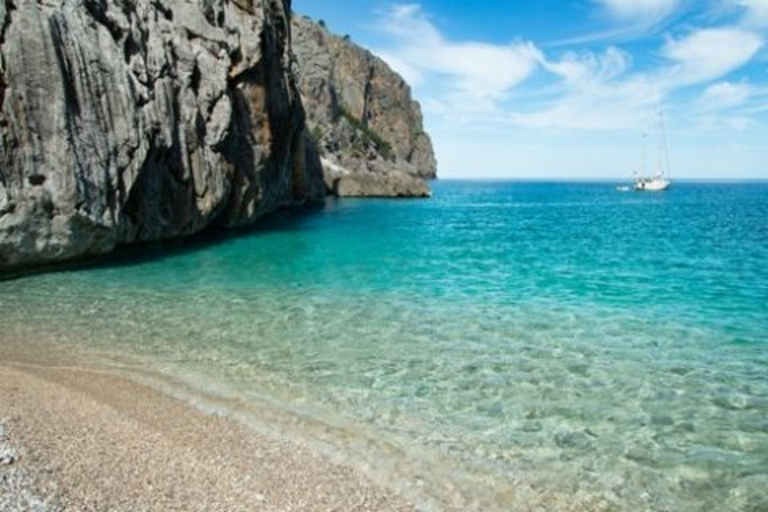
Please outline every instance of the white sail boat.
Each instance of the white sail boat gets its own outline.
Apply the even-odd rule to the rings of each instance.
[[[671,186],[669,158],[664,118],[663,113],[659,114],[660,133],[659,150],[657,168],[656,172],[649,178],[646,174],[645,141],[648,135],[643,133],[643,159],[641,171],[635,174],[634,190],[641,192],[659,192],[667,190]]]

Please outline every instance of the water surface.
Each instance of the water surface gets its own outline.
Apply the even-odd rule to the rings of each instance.
[[[253,232],[190,248],[159,251],[90,268],[0,282],[0,308],[4,331],[18,337],[45,338],[60,347],[87,351],[114,368],[142,366],[206,392],[265,404],[346,432],[338,450],[354,452],[353,436],[377,440],[360,449],[380,450],[386,444],[394,463],[352,452],[349,460],[370,460],[407,481],[417,481],[440,502],[486,510],[767,511],[768,478],[768,184],[679,184],[667,194],[618,193],[612,184],[453,182],[437,182],[430,201],[343,200],[312,214],[278,214]]]

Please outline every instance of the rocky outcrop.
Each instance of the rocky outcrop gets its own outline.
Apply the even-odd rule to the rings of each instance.
[[[319,159],[308,140],[300,98],[291,69],[289,0],[0,0],[0,268],[41,264],[106,253],[121,245],[155,241],[194,234],[212,225],[228,227],[246,225],[280,206],[321,197],[325,193]]]
[[[363,171],[352,172],[339,166],[328,160],[322,159],[325,182],[329,193],[337,197],[397,197],[401,198],[414,197],[431,197],[431,192],[425,180],[417,176],[397,171],[382,173]]]
[[[375,196],[423,196],[429,194],[425,180],[436,178],[436,163],[430,138],[424,131],[420,106],[412,100],[410,88],[386,63],[344,37],[335,36],[322,25],[302,16],[295,16],[292,25],[294,51],[298,61],[299,86],[308,116],[308,125],[325,162],[325,177],[331,191],[344,195]]]

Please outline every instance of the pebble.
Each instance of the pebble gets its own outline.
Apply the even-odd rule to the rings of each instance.
[[[18,456],[15,450],[10,446],[6,428],[1,422],[0,424],[0,466],[8,466],[14,464],[18,460]]]
[[[11,445],[8,431],[4,424],[0,422],[0,511],[22,510],[32,512],[63,512],[64,508],[51,496],[44,499],[35,492],[35,478],[24,468],[16,464],[20,459],[18,453]]]
[[[18,459],[16,452],[11,448],[6,445],[0,445],[0,466],[8,466],[14,464]]]

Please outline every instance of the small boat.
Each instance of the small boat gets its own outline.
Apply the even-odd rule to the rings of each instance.
[[[667,190],[671,185],[671,181],[661,175],[656,174],[651,178],[636,179],[634,187],[635,191],[644,192],[658,192]]]
[[[630,186],[623,185],[625,186],[617,186],[616,189],[617,191],[622,192],[628,192],[632,190]]]
[[[646,167],[645,142],[647,138],[647,134],[643,133],[643,158],[641,171],[635,174],[634,190],[640,192],[659,192],[668,190],[672,184],[670,177],[670,172],[669,157],[664,118],[663,113],[659,113],[659,120],[660,136],[658,157],[657,170],[651,177],[646,176]]]

